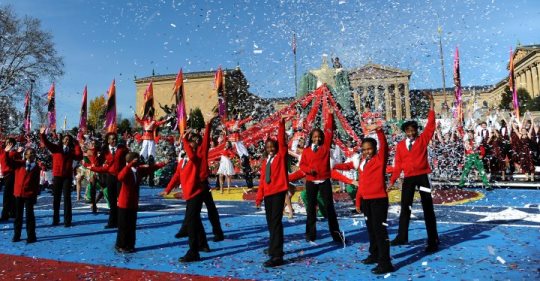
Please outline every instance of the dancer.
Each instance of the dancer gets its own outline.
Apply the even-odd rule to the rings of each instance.
[[[36,151],[32,148],[28,148],[24,153],[24,160],[16,160],[11,158],[6,151],[2,151],[10,164],[13,167],[15,175],[14,194],[16,202],[16,216],[14,224],[14,235],[12,241],[17,242],[21,241],[21,236],[23,220],[23,212],[26,211],[26,220],[27,244],[37,242],[34,209],[39,191],[39,184],[40,170],[39,166],[36,162]]]
[[[201,160],[201,167],[199,173],[199,180],[203,188],[203,201],[207,209],[208,218],[211,223],[214,236],[213,241],[216,242],[224,241],[224,235],[221,227],[218,210],[217,209],[210,190],[210,185],[208,179],[210,173],[208,163],[208,154],[210,146],[211,130],[212,123],[218,117],[217,115],[210,119],[206,125],[205,132],[201,143],[201,137],[194,136],[199,144],[197,153]],[[186,220],[184,220],[181,228],[175,236],[177,238],[188,237]]]
[[[3,206],[1,214],[0,221],[6,221],[10,218],[15,218],[16,213],[15,198],[13,194],[14,192],[14,185],[15,177],[13,168],[8,161],[8,157],[14,159],[20,158],[19,154],[16,152],[15,148],[16,142],[14,138],[9,138],[5,140],[4,145],[0,154],[0,164],[4,181],[3,202]]]
[[[137,214],[139,199],[139,189],[142,178],[165,166],[168,162],[167,161],[150,165],[140,165],[139,158],[139,154],[134,152],[129,152],[126,156],[126,166],[122,169],[118,175],[118,181],[121,182],[121,187],[117,205],[118,205],[118,229],[115,247],[116,250],[120,252],[131,253],[135,251],[136,229]]]
[[[259,209],[264,198],[266,218],[268,229],[270,234],[268,252],[270,259],[264,262],[264,267],[276,267],[284,264],[283,255],[284,257],[283,246],[283,226],[282,221],[285,198],[288,188],[287,156],[288,152],[285,131],[285,115],[280,119],[277,140],[267,139],[265,143],[266,162],[264,159],[261,166],[259,186],[256,198],[256,205]]]
[[[251,171],[251,167],[249,157],[249,153],[247,149],[244,145],[242,141],[240,133],[242,125],[252,120],[252,116],[240,121],[240,114],[238,114],[238,119],[234,120],[234,119],[224,123],[227,131],[228,136],[228,140],[232,143],[240,159],[242,168],[243,176],[246,182],[248,189],[250,189],[253,187],[253,183]]]
[[[41,141],[52,154],[53,174],[53,207],[54,209],[52,225],[55,226],[59,225],[60,215],[59,216],[60,202],[63,193],[64,201],[64,226],[69,228],[72,224],[72,211],[71,192],[73,177],[73,161],[79,161],[83,159],[82,151],[78,141],[68,134],[61,136],[61,144],[55,144],[49,141],[45,134],[46,128],[42,127],[40,130],[40,137]]]
[[[227,183],[227,190],[230,194],[231,177],[235,175],[235,171],[233,163],[231,159],[237,155],[232,151],[232,147],[231,142],[227,141],[221,156],[219,166],[217,173],[219,181],[219,185],[221,190],[221,194],[225,193],[224,192],[225,184],[225,179]]]
[[[377,151],[377,141],[372,138],[364,138],[362,145],[362,158],[357,166],[353,161],[340,164],[336,164],[335,169],[341,169],[345,170],[358,169],[359,179],[358,190],[356,196],[356,211],[365,213],[370,244],[368,257],[361,262],[365,264],[379,264],[371,270],[375,274],[383,274],[394,271],[393,267],[390,260],[390,244],[387,229],[387,216],[389,204],[385,177],[388,155],[388,145],[383,131],[381,127],[373,124],[366,127],[369,133],[375,129],[380,149]]]
[[[457,128],[463,139],[465,151],[465,165],[459,183],[459,187],[463,187],[465,183],[465,178],[467,178],[469,174],[472,167],[476,167],[482,179],[483,183],[486,187],[486,190],[492,190],[486,175],[484,168],[484,164],[482,161],[486,154],[484,146],[482,144],[482,137],[477,134],[475,138],[475,130],[468,130],[465,135],[462,128]]]
[[[406,135],[406,139],[401,141],[397,144],[393,172],[390,182],[392,187],[398,178],[403,170],[404,176],[402,185],[401,200],[401,210],[400,214],[398,235],[391,243],[392,246],[399,245],[404,245],[408,243],[408,231],[414,194],[417,187],[419,188],[428,238],[426,252],[430,253],[438,251],[439,241],[433,204],[431,193],[431,185],[428,176],[431,171],[428,161],[428,154],[427,147],[434,134],[435,128],[435,121],[434,102],[432,94],[428,92],[423,92],[429,100],[430,108],[428,115],[428,121],[422,134],[418,135],[418,123],[414,121],[408,121],[403,124],[401,128]]]
[[[303,150],[300,165],[300,169],[306,176],[307,209],[306,234],[306,241],[311,242],[316,240],[316,207],[317,195],[319,190],[325,204],[326,213],[328,218],[329,229],[334,242],[341,244],[346,242],[340,230],[334,205],[332,188],[330,179],[331,175],[330,162],[330,152],[333,136],[334,125],[333,120],[333,109],[331,108],[327,111],[325,123],[324,132],[318,128],[313,129],[310,134],[308,147]]]
[[[116,228],[118,224],[118,215],[117,202],[118,196],[121,186],[118,180],[118,173],[124,168],[126,164],[125,162],[126,156],[129,151],[124,144],[118,144],[118,137],[116,133],[111,132],[106,134],[105,139],[109,142],[103,155],[104,161],[103,163],[99,163],[83,164],[92,171],[106,174],[106,181],[108,201],[110,208],[108,222],[105,228],[107,229],[112,228]]]
[[[152,106],[148,111],[144,117],[143,115],[143,119],[139,118],[137,114],[135,114],[135,120],[141,125],[143,130],[142,143],[142,147],[140,152],[140,156],[143,161],[151,161],[151,159],[155,160],[156,150],[155,138],[156,130],[160,126],[168,122],[165,119],[160,121],[154,119],[154,110]]]
[[[200,214],[204,197],[203,193],[204,189],[199,181],[200,159],[196,153],[198,146],[197,138],[191,136],[186,133],[182,140],[184,149],[186,154],[180,161],[173,177],[166,188],[160,195],[170,194],[171,190],[181,184],[182,186],[182,195],[184,200],[186,200],[186,208],[185,217],[189,241],[189,249],[187,253],[178,260],[181,262],[192,262],[200,260],[199,251],[210,252],[208,245],[206,235],[202,223]]]

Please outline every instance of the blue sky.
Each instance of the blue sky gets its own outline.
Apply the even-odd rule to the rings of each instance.
[[[482,85],[496,83],[507,74],[506,66],[510,48],[518,44],[540,44],[540,0],[479,0],[387,1],[349,0],[316,1],[254,0],[245,1],[217,0],[188,1],[172,0],[99,1],[91,0],[0,0],[0,4],[11,4],[19,15],[30,15],[42,20],[43,28],[52,33],[58,50],[65,60],[65,75],[57,82],[57,112],[59,121],[67,114],[69,127],[77,124],[82,90],[87,83],[90,98],[105,93],[113,78],[117,80],[118,110],[126,116],[131,114],[128,107],[135,104],[134,77],[150,76],[154,68],[156,74],[176,73],[181,66],[185,72],[216,69],[220,65],[229,69],[239,64],[250,83],[251,91],[263,97],[292,96],[294,91],[293,57],[290,45],[293,30],[297,33],[299,76],[308,69],[318,67],[323,53],[340,58],[345,67],[358,67],[370,61],[412,71],[411,88],[442,87],[437,40],[437,25],[442,25],[447,86],[452,86],[452,63],[454,48],[460,47],[462,85]],[[47,83],[41,89],[44,93],[48,87]]]

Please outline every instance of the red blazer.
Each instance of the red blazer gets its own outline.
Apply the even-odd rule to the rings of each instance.
[[[158,121],[153,119],[150,121],[145,120],[147,119],[141,119],[136,115],[135,114],[135,119],[142,127],[143,131],[142,140],[154,140],[155,134],[155,130],[160,126],[166,122],[166,120]]]
[[[88,168],[92,171],[100,173],[108,173],[111,175],[117,176],[121,170],[125,167],[126,163],[125,157],[129,151],[124,144],[120,144],[122,145],[118,145],[114,157],[111,152],[108,148],[104,156],[105,162],[100,166],[91,166],[85,163],[84,166]]]
[[[190,200],[203,191],[203,189],[199,181],[200,158],[193,151],[188,142],[186,138],[183,139],[183,146],[189,160],[184,167],[182,167],[184,163],[183,159],[179,161],[176,171],[166,188],[165,193],[169,194],[173,188],[177,187],[180,183],[181,187],[182,185],[183,197],[184,200]]]
[[[142,165],[136,168],[136,177],[133,173],[131,164],[127,164],[120,172],[118,175],[118,180],[122,183],[117,203],[118,208],[133,209],[138,209],[139,195],[139,189],[142,178],[152,173],[156,170],[161,168],[166,165],[163,163],[157,163],[151,166],[146,165]]]
[[[306,181],[325,180],[331,178],[330,157],[330,150],[333,138],[333,118],[332,114],[328,113],[326,117],[325,123],[324,134],[324,143],[318,148],[317,153],[313,151],[311,145],[303,150],[300,163],[300,168],[306,175]],[[313,170],[317,172],[315,176],[309,174]]]
[[[388,145],[383,130],[377,130],[377,135],[379,143],[379,149],[376,155],[375,155],[370,159],[362,170],[358,167],[354,167],[353,162],[348,162],[335,165],[334,169],[347,170],[358,168],[359,186],[356,196],[356,206],[360,208],[361,199],[375,199],[388,197],[386,189],[386,184],[385,175],[388,157]],[[364,160],[366,158],[361,158],[360,165]]]
[[[428,160],[428,155],[427,148],[429,143],[433,136],[435,129],[435,112],[431,109],[428,114],[428,121],[424,130],[415,141],[410,152],[406,146],[406,140],[403,140],[398,143],[396,147],[396,151],[393,174],[391,175],[390,185],[393,185],[400,175],[403,170],[404,172],[404,176],[409,177],[431,173],[431,169]]]
[[[51,142],[46,138],[44,134],[40,134],[41,141],[50,152],[51,152],[53,165],[52,166],[52,172],[53,176],[58,177],[73,177],[73,160],[79,161],[83,159],[83,154],[80,146],[78,141],[74,140],[74,148],[69,151],[68,153],[64,153],[62,145],[55,144]]]
[[[39,192],[39,185],[40,173],[41,169],[36,161],[34,167],[30,171],[26,171],[26,161],[22,160],[16,160],[9,157],[5,151],[1,151],[7,158],[7,160],[13,168],[15,173],[14,192],[14,197],[31,198],[36,197]]]
[[[211,124],[207,124],[205,130],[201,146],[199,146],[197,150],[197,154],[200,160],[199,179],[201,183],[205,181],[207,181],[209,174],[208,155],[210,146]]]
[[[260,173],[260,177],[258,190],[256,198],[256,204],[259,205],[262,201],[264,197],[279,193],[288,190],[288,186],[287,157],[288,153],[285,129],[285,123],[283,119],[279,122],[278,137],[278,150],[270,165],[271,173],[271,182],[266,184],[266,173],[267,159],[262,159],[262,163]]]
[[[354,180],[347,177],[339,172],[335,168],[331,170],[331,179],[334,180],[342,182],[348,184],[352,184]],[[298,171],[292,173],[288,175],[289,181],[290,182],[298,181],[306,176],[304,172],[300,170],[296,170]]]
[[[7,153],[5,151],[3,147],[2,148],[1,147],[2,153],[0,153],[0,162],[2,174],[5,176],[10,173],[13,172],[13,168],[10,164],[10,161],[8,161],[8,157],[12,159],[20,159],[20,155],[14,150],[13,149]]]

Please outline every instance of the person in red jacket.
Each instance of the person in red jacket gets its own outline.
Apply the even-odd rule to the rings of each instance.
[[[422,134],[418,135],[418,124],[414,121],[409,121],[404,123],[401,128],[406,134],[406,138],[397,144],[393,171],[390,183],[391,187],[404,171],[404,177],[402,185],[401,200],[401,210],[400,214],[398,235],[391,243],[392,246],[399,245],[404,245],[408,243],[408,230],[414,193],[416,188],[420,189],[420,194],[428,238],[426,252],[430,253],[438,250],[439,241],[433,204],[431,193],[431,187],[428,175],[432,171],[428,162],[428,154],[427,147],[433,136],[435,131],[435,120],[434,103],[432,94],[425,92],[424,94],[429,99],[430,105],[427,124]]]
[[[286,194],[289,187],[288,183],[287,158],[288,151],[285,130],[285,117],[281,118],[279,125],[277,140],[269,139],[265,141],[265,148],[266,160],[262,160],[260,175],[259,186],[256,198],[256,205],[258,209],[264,199],[267,224],[270,235],[268,251],[270,259],[264,262],[264,267],[272,267],[279,266],[284,264],[283,255],[284,257],[283,247],[284,239],[282,219]]]
[[[37,196],[39,192],[39,184],[40,170],[39,166],[36,162],[36,153],[34,149],[28,148],[24,153],[24,160],[17,160],[13,159],[8,155],[4,155],[14,170],[15,176],[14,193],[16,204],[16,216],[14,224],[14,235],[12,241],[17,242],[21,241],[21,237],[24,209],[26,209],[26,221],[27,243],[32,243],[36,242],[34,206],[37,200]],[[8,153],[2,150],[2,153],[6,154]]]
[[[361,262],[365,264],[379,264],[371,271],[376,274],[383,274],[394,271],[393,267],[390,260],[390,246],[387,229],[387,216],[389,204],[385,177],[388,155],[388,145],[383,131],[379,125],[367,125],[366,132],[375,130],[378,140],[380,149],[377,152],[377,143],[375,139],[371,138],[364,138],[362,144],[362,158],[356,168],[352,161],[341,164],[336,164],[335,169],[341,169],[345,170],[358,169],[359,180],[358,189],[356,196],[356,210],[365,214],[370,243],[369,252],[369,256]]]
[[[155,136],[156,138],[156,131],[159,127],[167,122],[167,120],[163,120],[159,121],[154,119],[154,111],[152,107],[147,114],[142,119],[135,113],[135,120],[141,125],[143,130],[142,143],[142,147],[140,152],[140,156],[146,161],[150,161],[150,157],[152,157],[152,161],[155,157],[156,151]]]
[[[342,234],[340,230],[333,201],[333,195],[331,183],[330,152],[331,146],[333,139],[333,109],[329,109],[326,115],[324,132],[318,128],[313,129],[310,134],[308,147],[303,150],[300,163],[300,169],[306,176],[307,209],[306,234],[306,241],[316,241],[316,210],[317,194],[320,191],[325,207],[328,219],[329,228],[333,241],[341,244],[345,242]]]
[[[15,151],[14,147],[16,143],[15,138],[9,138],[5,140],[5,145],[1,150],[6,153],[0,153],[0,164],[4,181],[3,206],[1,214],[0,221],[6,221],[10,218],[15,218],[15,198],[13,194],[14,190],[14,173],[13,169],[7,160],[8,160],[8,157],[15,159],[19,154]]]
[[[212,124],[219,116],[216,114],[213,118],[209,120],[206,126],[203,138],[198,135],[193,135],[198,144],[197,155],[201,160],[201,164],[199,172],[199,180],[204,189],[203,192],[203,201],[207,209],[208,218],[211,223],[214,236],[213,241],[216,242],[224,241],[224,236],[220,221],[219,214],[211,193],[208,178],[210,173],[208,163],[208,154],[210,146],[211,130]],[[186,220],[184,220],[181,228],[174,238],[188,237]]]
[[[46,128],[42,127],[40,130],[40,135],[41,141],[44,145],[52,154],[53,170],[52,168],[53,176],[53,220],[52,225],[54,226],[59,225],[60,215],[60,203],[63,192],[64,200],[64,226],[69,228],[72,224],[72,210],[71,193],[73,177],[73,161],[80,161],[83,157],[81,148],[77,140],[75,140],[72,136],[67,134],[62,137],[60,144],[55,144],[48,140],[45,134]]]
[[[110,206],[108,222],[105,228],[116,228],[118,224],[117,201],[121,186],[117,177],[119,173],[126,165],[125,158],[129,151],[124,144],[118,144],[118,137],[116,133],[108,133],[105,137],[108,143],[103,154],[104,161],[102,164],[98,163],[82,163],[86,167],[95,172],[107,174],[106,181],[108,200]]]
[[[165,166],[168,162],[167,161],[150,165],[139,165],[139,154],[135,152],[129,152],[126,156],[126,166],[122,169],[118,175],[118,181],[121,182],[121,188],[117,203],[118,209],[118,229],[115,247],[116,251],[130,253],[135,251],[136,229],[137,214],[139,199],[139,189],[142,178]]]
[[[187,253],[178,260],[181,262],[191,262],[200,260],[199,251],[210,252],[208,245],[207,240],[202,223],[200,214],[204,197],[203,194],[204,188],[200,182],[199,176],[199,172],[201,165],[201,160],[196,152],[198,147],[197,138],[186,133],[182,140],[184,149],[186,154],[178,163],[176,171],[166,188],[160,195],[170,194],[171,190],[181,184],[183,199],[186,200],[186,205],[185,218],[189,240],[189,249]]]

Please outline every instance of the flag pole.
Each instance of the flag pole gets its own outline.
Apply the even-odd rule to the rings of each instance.
[[[446,105],[447,101],[446,89],[445,76],[444,61],[442,43],[442,28],[439,24],[438,28],[439,40],[439,46],[440,58],[442,77],[443,92],[444,98],[444,102]]]
[[[296,45],[296,34],[297,33],[293,32],[293,45],[294,63],[294,69],[295,87],[295,96],[299,95],[298,94],[298,90],[297,73],[297,62]]]

